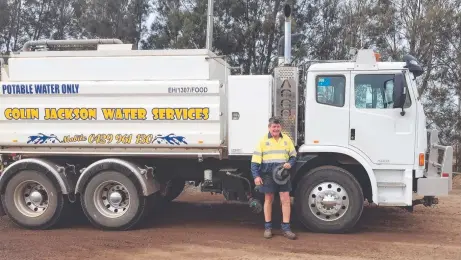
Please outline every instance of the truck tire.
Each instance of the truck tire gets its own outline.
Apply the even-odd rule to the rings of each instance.
[[[145,215],[147,201],[147,197],[143,196],[140,187],[134,177],[130,178],[122,173],[110,170],[111,171],[102,171],[90,179],[85,186],[82,194],[81,203],[83,211],[89,220],[95,227],[106,230],[128,230],[135,226]]]
[[[362,188],[359,183],[352,174],[342,168],[334,166],[322,166],[312,170],[304,176],[300,181],[295,192],[295,208],[300,221],[305,227],[314,232],[329,233],[344,233],[349,231],[353,228],[360,218],[363,211],[364,199]]]
[[[12,221],[19,226],[28,229],[48,229],[54,226],[59,220],[62,214],[65,203],[63,195],[58,191],[57,184],[51,179],[43,173],[33,170],[24,170],[17,173],[10,179],[6,185],[5,193],[2,197],[2,201],[5,211]]]

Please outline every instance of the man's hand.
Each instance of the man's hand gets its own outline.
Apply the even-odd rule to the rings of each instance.
[[[292,168],[290,167],[292,166],[288,163],[285,163],[283,166],[283,168],[288,169]]]
[[[257,177],[254,179],[255,183],[256,186],[264,184],[263,183],[263,182],[261,178],[262,177],[257,176],[259,177]]]

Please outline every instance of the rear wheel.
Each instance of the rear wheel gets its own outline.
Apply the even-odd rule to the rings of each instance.
[[[109,230],[126,230],[132,228],[143,218],[147,202],[147,198],[141,194],[140,189],[137,188],[136,181],[119,172],[113,171],[104,171],[96,175],[89,180],[83,192],[81,201],[83,211],[91,223],[96,227]]]
[[[17,173],[8,181],[2,201],[5,211],[14,223],[24,228],[31,229],[47,229],[53,227],[59,220],[64,208],[64,200],[63,196],[54,183],[49,177],[44,174],[34,170],[25,170]]]
[[[302,178],[295,193],[295,203],[296,211],[300,220],[305,227],[315,232],[334,233],[342,233],[351,230],[359,220],[363,211],[364,198],[361,186],[352,174],[342,168],[333,166],[322,166],[312,170]]]

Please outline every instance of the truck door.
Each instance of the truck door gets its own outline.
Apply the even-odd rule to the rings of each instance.
[[[308,87],[306,90],[306,110],[305,145],[312,145],[344,147],[348,147],[349,113],[349,91],[350,73],[347,71],[323,71],[319,72],[314,71],[308,73]]]
[[[396,164],[413,165],[415,158],[415,153],[414,146],[415,142],[416,112],[416,105],[411,99],[406,80],[405,85],[407,96],[404,107],[405,115],[401,115],[402,108],[393,108],[393,100],[394,78],[395,73],[402,73],[399,71],[372,71],[354,71],[351,73],[350,110],[350,123],[349,142],[350,148],[360,152],[367,156],[374,164]]]

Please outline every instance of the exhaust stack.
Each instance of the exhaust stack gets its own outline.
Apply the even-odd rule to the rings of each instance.
[[[284,6],[285,24],[285,34],[284,41],[285,39],[284,50],[284,63],[286,64],[290,64],[291,62],[291,8],[289,4],[285,4]]]
[[[207,21],[206,41],[206,49],[209,49],[207,50],[212,51],[213,32],[213,20],[214,0],[209,0],[208,2]]]

